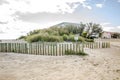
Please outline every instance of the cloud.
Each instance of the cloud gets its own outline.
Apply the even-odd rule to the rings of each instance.
[[[19,11],[23,13],[29,12],[30,13],[46,12],[54,13],[58,12],[60,13],[64,13],[68,12],[66,13],[71,13],[80,5],[81,5],[86,8],[88,9],[92,9],[87,3],[86,5],[86,0],[41,0],[43,1],[39,0],[7,0],[9,3],[9,8],[10,8],[15,11]]]
[[[116,26],[118,27],[114,27],[109,30],[112,32],[119,32],[120,34],[120,26]]]
[[[117,1],[120,2],[120,0]]]
[[[112,23],[106,22],[100,24],[103,26],[110,25]]]
[[[101,8],[103,7],[103,4],[96,4],[96,7]]]
[[[0,16],[0,21],[4,22],[8,22],[14,19],[14,20],[18,19],[16,18],[20,16],[16,15],[16,16],[12,15],[15,14],[17,12],[24,13],[22,14],[29,13],[44,13],[42,12],[51,13],[63,13],[61,14],[69,13],[73,13],[75,10],[79,5],[83,6],[83,8],[86,8],[90,10],[93,8],[87,4],[86,0],[69,0],[71,1],[65,0],[42,0],[44,1],[38,0],[6,0],[7,3],[9,3],[9,4],[5,4],[0,6],[0,11],[1,9]]]
[[[110,30],[114,28],[113,27],[109,25],[111,25],[111,23],[107,22],[103,22],[105,23],[101,23],[102,27],[104,31],[112,31]]]
[[[104,31],[117,32],[119,32],[120,34],[120,26],[111,26],[111,23],[107,22],[103,23],[101,23],[102,27]]]
[[[105,5],[106,0],[104,0],[100,3],[96,4],[95,3],[96,7],[100,8],[104,7],[102,6]]]
[[[111,32],[114,27],[104,26],[103,29],[105,31],[110,31]]]
[[[0,0],[0,5],[4,4],[8,4],[10,3],[5,0]]]
[[[3,34],[4,33],[1,29],[0,32],[0,34]]]
[[[73,13],[78,6],[82,6],[82,7],[90,10],[93,8],[87,4],[86,0],[68,0],[70,1],[66,0],[42,0],[44,1],[38,0],[6,0],[5,2],[9,3],[10,4],[5,4],[0,6],[0,11],[1,9],[0,16],[0,21],[5,22],[10,22],[11,20],[15,20],[20,16],[18,15],[14,15],[16,16],[12,15],[15,14],[17,12],[24,13],[22,14],[31,13],[33,14],[38,13],[45,13],[43,12],[50,13],[61,13],[59,14],[63,13],[61,14],[69,13]],[[0,1],[3,2],[3,1],[4,0]]]
[[[10,9],[8,4],[3,4],[5,5],[1,5],[0,8],[0,21],[3,22],[8,22],[12,20],[14,18],[10,15],[14,14],[15,11],[14,11]]]
[[[53,22],[41,24],[34,23],[26,22],[20,20],[14,21],[14,20],[8,23],[3,25],[4,24],[0,24],[0,39],[15,39],[21,36],[22,35],[26,35],[27,33],[36,29],[40,29],[49,27],[51,24],[51,26],[58,23],[58,22],[51,23]]]
[[[120,26],[117,27],[120,29]]]
[[[83,7],[88,9],[91,10],[93,8],[91,6],[83,4]]]
[[[9,22],[1,22],[0,20],[0,24],[7,24]]]
[[[97,22],[98,23],[95,16],[94,15],[90,16],[88,16],[88,14],[83,12],[76,14],[72,13],[74,14],[68,13],[64,14],[58,13],[45,13],[47,12],[39,13],[25,13],[17,12],[13,15],[15,16],[19,16],[16,18],[25,22],[29,22],[34,23],[43,24],[56,22],[60,23],[61,22],[72,22],[79,23],[81,21],[87,23],[91,21],[93,22]]]
[[[66,19],[65,16],[63,18],[63,14],[64,15],[70,14],[73,13],[78,6],[82,6],[82,7],[90,10],[93,8],[87,4],[86,0],[0,0],[0,31],[1,31],[0,36],[1,38],[5,38],[4,35],[6,36],[11,36],[13,38],[12,36],[19,36],[16,34],[22,35],[22,34],[24,35],[30,31],[34,29],[47,28],[45,27],[51,26],[58,23],[62,22],[64,19],[67,20],[71,18],[71,17],[72,16],[68,15]],[[52,18],[55,17],[56,15],[56,18]],[[5,37],[7,38],[9,37]]]

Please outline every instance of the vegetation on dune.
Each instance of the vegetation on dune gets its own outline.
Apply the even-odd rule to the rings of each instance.
[[[82,56],[89,55],[84,52],[82,51],[77,52],[72,50],[66,50],[65,53],[65,55],[80,55]]]
[[[88,42],[94,42],[94,40],[92,39],[87,39],[86,37],[85,41]]]
[[[51,35],[45,34],[35,34],[37,35],[27,36],[26,40],[29,42],[36,42],[41,41],[54,42],[58,42],[63,41],[63,38],[60,36]]]
[[[31,31],[26,35],[28,36],[22,36],[18,39],[24,39],[29,42],[35,42],[42,41],[51,42],[55,42],[70,41],[75,41],[74,39],[75,35],[78,35],[78,41],[83,42],[88,41],[92,42],[94,40],[90,39],[87,39],[91,37],[89,36],[93,34],[91,33],[101,33],[102,31],[102,29],[100,25],[99,24],[91,23],[87,24],[89,23],[85,24],[81,23],[78,25],[63,25],[65,26],[60,25],[56,25],[46,29],[42,29]]]

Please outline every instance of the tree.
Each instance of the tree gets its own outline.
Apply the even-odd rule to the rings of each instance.
[[[83,24],[81,21],[80,23],[80,27],[82,28],[79,29],[80,33],[80,36],[82,36],[82,32],[83,33],[86,26],[86,24]]]
[[[112,36],[112,38],[120,38],[120,33],[113,33]]]
[[[102,31],[102,28],[100,24],[92,23],[87,23],[87,37],[89,37],[94,33],[98,34],[102,33],[103,29]]]

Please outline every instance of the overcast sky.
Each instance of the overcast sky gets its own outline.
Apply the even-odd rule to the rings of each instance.
[[[93,22],[98,23],[102,25],[104,30],[107,31],[113,31],[120,32],[120,0],[0,0],[0,39],[13,39],[19,37],[20,35],[24,35],[30,31],[35,29],[46,28],[52,25],[54,25],[63,22],[72,22],[77,23],[84,22],[82,23]]]

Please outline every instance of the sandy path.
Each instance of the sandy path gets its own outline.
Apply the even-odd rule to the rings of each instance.
[[[85,57],[77,56],[63,56],[59,57],[41,56],[32,55],[9,53],[0,53],[0,80],[120,80],[120,47],[113,47],[109,49],[102,49],[88,50],[89,54],[90,55]]]

